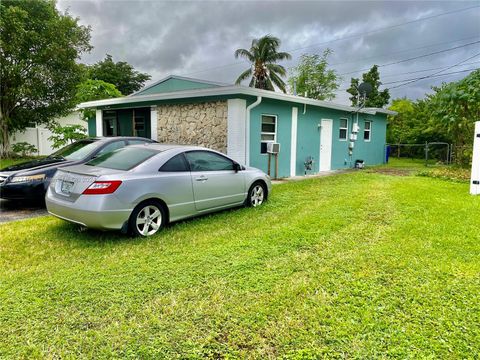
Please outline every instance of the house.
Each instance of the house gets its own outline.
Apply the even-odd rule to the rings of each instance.
[[[227,154],[238,162],[267,171],[268,164],[267,143],[272,142],[279,143],[278,166],[279,178],[306,174],[305,161],[313,158],[313,167],[308,173],[352,167],[355,161],[361,159],[368,165],[383,163],[385,158],[386,127],[387,115],[396,113],[384,109],[368,108],[360,109],[334,103],[241,86],[224,84],[176,76],[169,76],[129,96],[83,103],[79,108],[96,108],[96,118],[88,121],[89,136],[104,136],[131,135],[151,138],[163,143],[175,143],[196,145],[209,147]],[[358,122],[358,132],[351,157],[349,151],[351,133]]]
[[[49,155],[55,151],[52,147],[53,142],[48,138],[54,134],[44,125],[39,125],[32,123],[23,131],[19,131],[13,134],[10,138],[10,149],[14,143],[26,142],[35,146],[37,150],[37,155]],[[73,111],[73,112],[63,117],[55,119],[55,122],[62,126],[73,125],[80,125],[86,129],[87,129],[87,122],[82,117],[80,111]]]

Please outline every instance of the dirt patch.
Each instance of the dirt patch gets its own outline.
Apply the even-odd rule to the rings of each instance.
[[[45,208],[45,204],[41,202],[40,203],[36,203],[16,201],[9,201],[2,199],[0,201],[0,223],[4,223],[12,221],[25,219],[35,217],[49,215]]]
[[[416,171],[412,169],[392,168],[378,168],[376,169],[369,169],[368,172],[373,173],[378,173],[386,175],[395,176],[409,176],[411,175]]]

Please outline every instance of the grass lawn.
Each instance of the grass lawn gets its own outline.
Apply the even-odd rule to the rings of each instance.
[[[131,239],[116,233],[78,232],[77,227],[52,217],[37,218],[0,225],[0,358],[259,358],[313,359],[320,358],[427,358],[436,359],[479,358],[480,347],[480,198],[468,195],[468,184],[427,177],[390,175],[363,171],[276,185],[269,202],[260,209],[239,209],[175,224],[153,238]]]

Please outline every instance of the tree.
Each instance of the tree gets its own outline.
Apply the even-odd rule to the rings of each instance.
[[[87,137],[85,128],[81,125],[75,124],[77,125],[70,125],[62,126],[57,123],[50,127],[50,131],[54,134],[47,139],[53,142],[52,148],[56,149],[64,146],[68,144]]]
[[[68,13],[62,14],[56,9],[54,1],[10,0],[3,0],[0,4],[0,76],[1,80],[0,103],[0,127],[1,155],[7,154],[9,144],[9,135],[16,131],[25,129],[28,123],[48,123],[53,118],[67,114],[74,106],[76,88],[81,76],[81,71],[76,62],[82,52],[89,51],[90,28],[79,25],[77,18],[71,17]]]
[[[80,103],[90,101],[106,99],[111,98],[120,97],[123,95],[114,85],[101,80],[95,80],[89,79],[77,85],[77,91],[75,99],[76,103]],[[85,120],[95,117],[95,109],[81,109],[82,115]]]
[[[389,103],[390,95],[388,89],[385,89],[379,92],[379,87],[382,83],[380,81],[380,76],[377,65],[373,65],[373,66],[368,72],[363,74],[362,77],[363,82],[368,82],[372,86],[372,90],[367,98],[365,103],[365,107],[374,107],[381,108]],[[358,78],[351,78],[351,87],[346,91],[352,95],[349,99],[351,100],[352,106],[358,106],[360,102],[359,103],[359,98],[358,87],[360,82]]]
[[[394,144],[400,144],[408,142],[409,134],[412,130],[411,125],[411,119],[413,118],[414,104],[412,101],[406,98],[401,98],[392,100],[392,104],[388,109],[399,113],[395,116],[388,115],[387,138],[387,143]]]
[[[298,65],[292,69],[292,75],[288,81],[291,89],[295,87],[298,94],[311,98],[321,100],[331,100],[335,98],[335,92],[339,86],[339,76],[335,70],[327,69],[328,65],[327,58],[333,52],[329,49],[325,49],[322,56],[315,54],[313,55],[303,54]]]
[[[450,136],[453,143],[460,149],[464,150],[455,160],[461,165],[467,165],[471,159],[471,154],[474,132],[474,122],[480,118],[480,70],[475,70],[466,77],[458,82],[444,83],[439,87],[433,87],[435,93],[427,97],[429,102],[429,108],[431,115],[431,122],[434,127],[440,127]]]
[[[114,63],[111,55],[107,54],[105,59],[93,65],[88,68],[88,78],[95,80],[103,80],[103,81],[114,85],[123,95],[128,95],[141,89],[146,81],[150,80],[151,76],[147,74],[135,70],[132,65],[122,61]]]
[[[275,91],[274,84],[282,91],[286,93],[285,83],[281,78],[286,76],[286,72],[285,68],[277,63],[278,61],[291,59],[291,55],[285,52],[278,52],[281,43],[279,39],[270,35],[266,35],[258,39],[253,39],[249,50],[245,49],[237,49],[235,52],[235,58],[241,57],[246,59],[251,63],[251,67],[242,73],[236,80],[237,85],[247,78],[252,77],[248,86],[262,89]]]

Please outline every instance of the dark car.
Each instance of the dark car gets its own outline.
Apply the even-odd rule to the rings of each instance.
[[[129,145],[149,143],[155,142],[154,140],[138,137],[107,137],[103,138],[89,138],[78,141],[67,146],[44,158],[14,165],[0,169],[0,198],[10,200],[43,200],[50,181],[57,169],[66,166],[82,164],[98,156]]]

